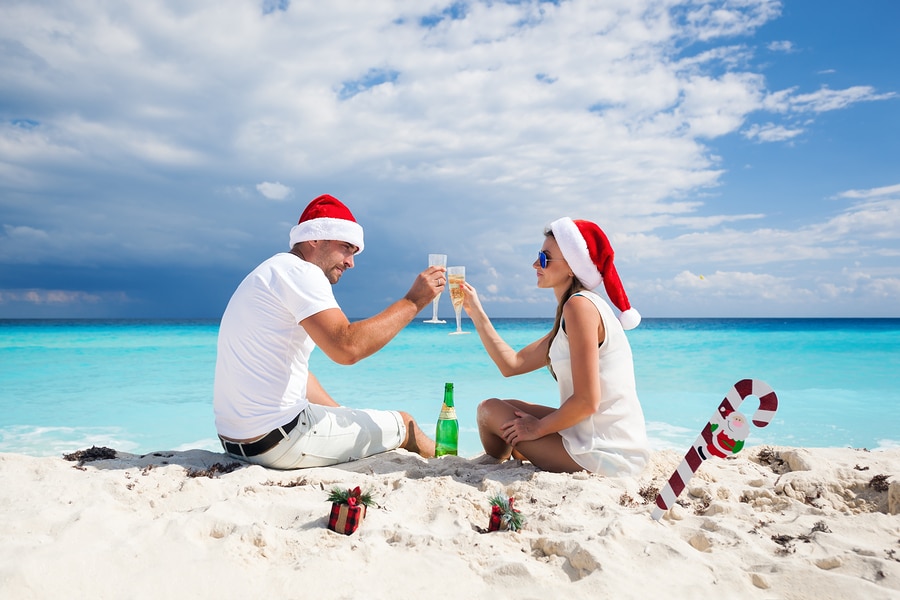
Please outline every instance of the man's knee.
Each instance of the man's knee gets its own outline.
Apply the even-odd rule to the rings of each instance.
[[[404,411],[398,411],[405,430],[405,438],[401,444],[402,447],[407,447],[411,444],[415,444],[417,438],[420,434],[420,429],[412,415]]]

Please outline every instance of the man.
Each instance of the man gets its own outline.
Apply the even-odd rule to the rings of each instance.
[[[363,230],[346,206],[330,195],[322,195],[308,205],[290,234],[291,252],[280,253],[263,262],[244,279],[231,298],[222,317],[218,339],[214,392],[215,423],[224,449],[234,457],[271,468],[288,469],[333,465],[401,447],[427,457],[434,456],[434,444],[406,412],[352,409],[336,404],[309,370],[309,356],[317,345],[333,361],[349,366],[381,349],[445,288],[445,268],[431,267],[419,274],[405,297],[369,319],[351,323],[337,304],[331,288],[354,263],[354,256],[364,249]]]

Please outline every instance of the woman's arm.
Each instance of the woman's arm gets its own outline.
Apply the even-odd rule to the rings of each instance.
[[[599,345],[605,337],[605,330],[599,312],[590,300],[581,296],[573,296],[566,303],[563,309],[563,315],[569,340],[574,393],[559,407],[539,420],[526,413],[516,412],[517,418],[504,425],[504,439],[511,444],[532,440],[566,429],[588,418],[598,410],[600,403],[600,385],[598,364],[599,358]]]
[[[465,293],[463,306],[473,323],[485,349],[504,377],[508,377],[534,371],[546,365],[546,357],[550,342],[548,334],[518,351],[509,346],[496,331],[481,304],[474,287],[465,281],[464,286]]]

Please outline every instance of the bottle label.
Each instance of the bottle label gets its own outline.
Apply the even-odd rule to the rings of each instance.
[[[449,407],[443,403],[439,417],[440,420],[456,420],[457,416],[455,411],[455,407]]]

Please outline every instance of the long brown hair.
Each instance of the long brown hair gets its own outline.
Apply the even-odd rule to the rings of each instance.
[[[558,332],[561,326],[564,306],[571,296],[578,292],[583,291],[587,289],[575,275],[569,287],[560,299],[557,309],[554,324],[550,334],[546,360],[546,364],[550,365],[550,356],[549,358],[550,347]],[[545,237],[554,237],[552,230],[548,229],[544,231]]]

